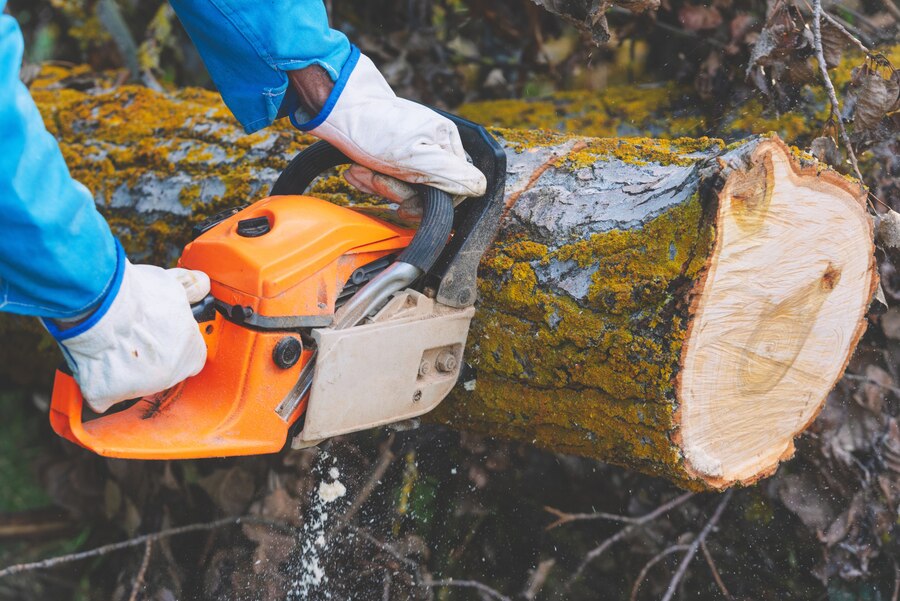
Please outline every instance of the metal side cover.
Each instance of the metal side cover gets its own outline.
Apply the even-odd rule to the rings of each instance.
[[[370,322],[343,330],[325,328],[312,331],[319,351],[303,429],[293,442],[295,449],[326,438],[419,416],[431,410],[441,402],[457,382],[469,326],[474,313],[474,307],[456,309],[440,304],[414,290],[404,290],[396,295]]]

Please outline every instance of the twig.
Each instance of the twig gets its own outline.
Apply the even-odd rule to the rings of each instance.
[[[350,522],[378,485],[395,458],[395,456],[391,450],[395,437],[393,432],[384,443],[382,452],[378,463],[365,484],[348,509],[339,519],[334,528],[329,533],[329,537],[343,530],[349,522]]]
[[[456,580],[452,579],[440,580],[441,581],[423,580],[419,585],[430,588],[445,587],[451,587],[474,588],[491,597],[503,601],[512,601],[510,597],[504,595],[492,588],[478,581],[464,580]]]
[[[54,506],[16,512],[0,513],[0,540],[13,539],[20,540],[34,538],[47,538],[61,536],[75,528],[76,524],[66,512],[60,508]]]
[[[855,36],[848,30],[842,22],[832,15],[824,11],[821,13],[822,17],[830,23],[837,29],[864,53],[868,55],[872,52]],[[810,11],[814,12],[814,9],[807,0],[803,0]]]
[[[676,572],[670,582],[662,601],[671,601],[677,589],[696,553],[699,547],[705,540],[713,529],[721,517],[733,494],[733,488],[723,495],[722,499],[712,516],[700,533],[692,543],[683,558]]]
[[[137,601],[139,592],[143,586],[145,575],[149,565],[149,561],[152,553],[153,540],[148,540],[145,546],[145,550],[141,564],[133,585],[131,593],[129,597],[129,601]]]
[[[900,22],[900,8],[897,7],[892,0],[882,0],[883,4],[888,11],[893,17],[896,21]]]
[[[666,557],[679,551],[684,551],[689,549],[689,545],[680,544],[678,545],[673,545],[665,549],[649,560],[643,567],[636,579],[633,586],[630,597],[630,601],[635,601],[640,587],[647,575],[650,569],[660,561]]]
[[[813,0],[813,23],[814,45],[817,60],[824,84],[831,103],[832,113],[837,123],[841,139],[847,150],[854,171],[861,184],[863,180],[855,153],[844,125],[843,119],[840,113],[840,107],[833,84],[828,73],[824,55],[821,32],[821,22],[823,14],[821,0]]]
[[[383,588],[382,601],[390,601],[390,593],[391,589],[392,581],[391,575],[389,570],[385,569],[383,576]]]
[[[118,6],[114,0],[100,0],[96,6],[96,13],[99,21],[114,42],[132,78],[136,80],[140,78],[141,70],[137,46],[129,28]]]
[[[702,551],[715,581],[721,592],[727,601],[732,601],[733,598],[724,583],[718,570],[711,554],[705,541],[701,541],[700,547]]]
[[[587,513],[570,513],[548,506],[544,506],[545,511],[559,518],[544,528],[548,531],[573,521],[598,519],[630,524],[636,523],[642,518],[601,512]]]
[[[533,601],[543,587],[552,569],[556,565],[556,560],[551,558],[541,561],[538,565],[532,572],[526,587],[520,595],[527,601]]]
[[[365,529],[356,527],[352,524],[348,524],[347,527],[357,534],[396,559],[414,570],[418,570],[419,564],[412,560],[402,554],[390,544],[380,540],[366,531]]]
[[[856,21],[874,31],[878,31],[882,29],[879,25],[874,22],[864,14],[845,3],[838,0],[832,0],[829,7],[833,10],[839,9],[851,15]]]
[[[438,581],[434,581],[429,578],[421,579],[418,571],[420,567],[418,563],[405,556],[391,545],[369,534],[365,529],[356,527],[352,524],[346,524],[348,528],[374,545],[386,552],[411,569],[413,579],[417,586],[432,588],[441,587],[461,587],[474,588],[500,601],[513,601],[489,586],[477,581],[448,579]]]
[[[12,565],[0,570],[0,579],[23,572],[53,567],[62,564],[105,555],[115,551],[128,548],[174,536],[213,529],[220,527],[245,523],[253,523],[283,528],[293,528],[288,525],[259,518],[255,516],[241,516],[234,518],[225,518],[210,522],[193,524],[143,535],[123,541],[106,545],[90,550],[46,559],[34,562]]]
[[[894,561],[895,577],[894,589],[892,597],[892,601],[898,601],[900,598],[900,569]]]
[[[871,52],[867,46],[865,45],[855,36],[838,20],[833,16],[826,12],[822,12],[822,16],[854,44],[860,50],[866,54],[870,54]]]
[[[900,397],[900,387],[888,385],[881,383],[864,375],[845,373],[843,377],[849,380],[861,382],[866,384],[870,384],[891,392]]]
[[[694,496],[695,493],[689,492],[681,495],[660,506],[654,510],[640,517],[633,523],[626,526],[610,537],[605,540],[597,547],[588,553],[567,583],[567,588],[571,587],[591,562],[602,554],[615,543],[624,538],[634,530],[655,519],[674,508],[682,504]]]
[[[653,519],[653,515],[658,511],[665,511],[669,509],[669,504],[673,502],[675,507],[694,493],[684,493],[684,494],[661,506],[652,512],[644,515],[636,517],[602,512],[584,513],[569,513],[547,506],[543,509],[559,518],[544,529],[549,530],[573,521],[600,519],[629,524],[640,524],[644,523],[649,519]]]

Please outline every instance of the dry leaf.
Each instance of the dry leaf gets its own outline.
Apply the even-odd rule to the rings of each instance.
[[[699,31],[713,29],[722,24],[723,19],[721,13],[714,7],[710,7],[686,4],[679,10],[678,17],[680,22],[685,29],[692,31]]]
[[[874,365],[867,365],[865,371],[866,380],[854,394],[854,400],[859,404],[876,414],[880,414],[889,387],[893,387],[894,383],[890,374],[884,370]]]
[[[810,152],[820,161],[833,166],[839,165],[841,161],[840,153],[837,144],[831,136],[821,136],[814,139],[810,146]]]
[[[881,456],[887,468],[900,475],[900,428],[898,425],[897,420],[893,418],[889,418],[887,431],[882,441]]]
[[[854,123],[867,130],[873,129],[878,125],[888,112],[896,109],[900,95],[900,76],[894,71],[889,79],[884,78],[878,70],[867,63],[860,67],[855,68],[853,72],[853,86],[857,91],[857,100],[855,112]]]
[[[838,514],[838,510],[831,499],[818,494],[819,490],[819,484],[811,474],[787,474],[779,478],[777,492],[780,499],[787,509],[796,514],[807,527],[814,531],[823,531],[834,522],[835,518]]]
[[[823,51],[824,56],[827,67],[832,68],[838,66],[842,57],[843,51],[847,44],[847,39],[843,33],[829,21],[823,20],[821,24],[821,31]]]
[[[594,42],[599,45],[609,40],[610,35],[605,13],[609,6],[607,3],[593,0],[531,0],[536,4],[574,24],[580,29],[590,34]],[[625,3],[621,3],[631,10],[638,12],[658,7],[658,0],[635,0]]]
[[[895,307],[890,309],[882,315],[880,317],[880,323],[882,330],[886,337],[893,340],[900,340],[900,308]]]
[[[877,214],[875,217],[876,224],[875,229],[876,241],[880,246],[888,248],[900,248],[900,213],[890,209],[884,213]]]
[[[243,514],[255,495],[255,482],[252,474],[239,466],[235,466],[229,469],[217,469],[208,476],[200,479],[198,483],[209,495],[218,508],[225,514],[229,516],[235,516]]]

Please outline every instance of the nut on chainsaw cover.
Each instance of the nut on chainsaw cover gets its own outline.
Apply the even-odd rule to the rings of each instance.
[[[50,411],[51,426],[60,435],[103,456],[143,459],[173,459],[275,453],[296,433],[295,446],[307,446],[323,438],[405,419],[430,411],[448,394],[458,379],[474,301],[475,270],[484,251],[496,233],[503,199],[505,154],[483,128],[448,114],[457,123],[467,153],[489,179],[486,196],[464,200],[454,211],[449,194],[423,188],[424,218],[416,231],[302,194],[321,172],[350,160],[323,141],[298,154],[273,187],[272,195],[249,206],[214,216],[195,227],[196,238],[186,246],[178,265],[207,272],[211,281],[211,295],[192,308],[209,351],[201,373],[164,392],[121,404],[99,417],[86,408],[74,377],[61,370],[56,373]]]

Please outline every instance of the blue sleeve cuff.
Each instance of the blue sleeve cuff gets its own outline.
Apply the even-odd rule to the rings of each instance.
[[[100,303],[94,311],[86,320],[71,328],[62,330],[51,319],[41,318],[43,324],[51,335],[59,342],[70,339],[85,332],[98,323],[107,312],[118,293],[121,286],[127,261],[124,250],[118,239],[115,239],[116,253],[116,270]]]
[[[301,123],[297,121],[297,111],[290,113],[290,122],[298,129],[305,132],[313,130],[324,122],[329,116],[341,95],[353,70],[358,62],[360,55],[360,51],[356,46],[352,46],[350,55],[343,67],[339,77],[335,82],[333,89],[321,111],[313,118],[305,122]]]
[[[195,44],[225,102],[248,134],[257,131],[296,110],[297,99],[289,83],[286,71],[295,70],[314,64],[322,66],[333,80],[337,80],[351,52],[350,42],[343,33],[330,28],[324,2],[319,0],[169,0]]]

